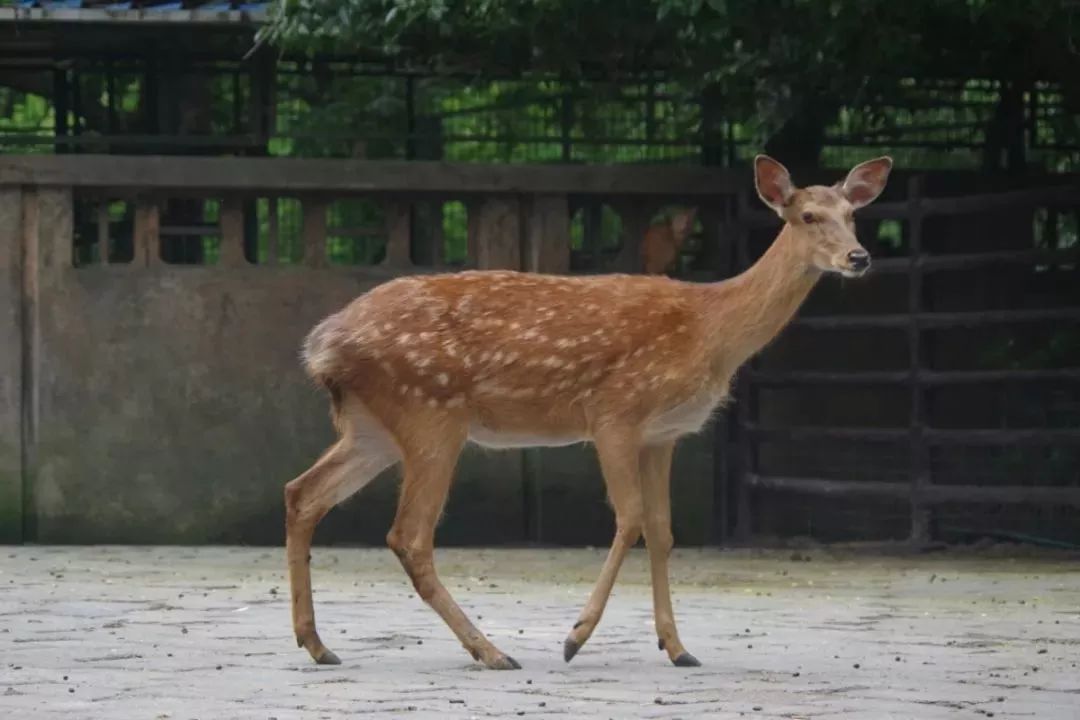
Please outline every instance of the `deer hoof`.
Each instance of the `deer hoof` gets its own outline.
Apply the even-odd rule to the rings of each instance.
[[[341,661],[337,655],[328,649],[324,649],[318,656],[314,658],[317,664],[324,665],[340,665]]]
[[[684,652],[672,661],[675,666],[680,667],[700,667],[702,663],[692,655],[687,652]]]
[[[580,649],[581,645],[576,641],[571,638],[567,638],[564,643],[564,652],[563,654],[565,662],[570,662]]]
[[[496,670],[514,670],[521,669],[521,665],[513,658],[507,655],[501,655],[492,662],[488,664],[488,668]]]

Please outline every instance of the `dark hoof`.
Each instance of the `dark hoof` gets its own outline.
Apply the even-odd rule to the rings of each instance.
[[[324,650],[315,660],[317,664],[324,665],[340,665],[341,661],[335,653],[325,648]]]
[[[581,645],[569,637],[564,643],[564,662],[570,662],[580,649]]]
[[[678,667],[700,667],[702,663],[692,655],[686,652],[684,652],[673,660],[674,665]]]
[[[510,656],[504,655],[491,665],[491,669],[502,670],[514,670],[521,669],[521,665],[516,660]]]

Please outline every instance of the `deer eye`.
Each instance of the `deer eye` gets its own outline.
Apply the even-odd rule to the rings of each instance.
[[[817,219],[813,213],[809,212],[804,212],[801,217],[802,221],[807,224],[815,223]]]

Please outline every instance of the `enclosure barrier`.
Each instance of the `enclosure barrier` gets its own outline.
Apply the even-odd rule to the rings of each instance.
[[[304,378],[297,355],[302,337],[317,321],[375,284],[405,274],[479,267],[554,272],[638,269],[638,242],[655,210],[672,201],[707,205],[710,199],[733,191],[747,177],[689,167],[520,167],[393,162],[100,156],[5,157],[0,163],[3,265],[0,302],[12,311],[0,335],[5,384],[0,399],[0,435],[15,442],[0,451],[5,537],[54,541],[197,542],[210,541],[281,542],[281,487],[319,454],[330,439],[324,397]],[[604,543],[612,527],[595,461],[584,449],[467,453],[440,532],[447,542],[545,542]],[[707,542],[712,509],[711,446],[706,436],[680,454],[683,480],[674,492],[688,496],[674,520],[684,542]],[[377,483],[319,528],[325,539],[382,543],[395,502],[393,483]]]
[[[930,255],[923,246],[923,227],[927,218],[1046,207],[1080,208],[1080,187],[1074,184],[964,197],[924,198],[920,177],[909,178],[906,201],[877,203],[860,212],[863,217],[904,221],[909,229],[909,257],[874,261],[874,273],[907,275],[908,312],[899,314],[804,316],[795,319],[794,326],[817,330],[890,329],[906,333],[909,364],[907,371],[816,372],[751,370],[740,385],[738,449],[742,476],[738,485],[738,517],[744,524],[736,530],[745,539],[751,532],[750,494],[763,490],[833,497],[885,497],[908,501],[911,511],[911,539],[919,543],[930,539],[929,507],[946,503],[1043,504],[1080,508],[1080,477],[1063,487],[948,485],[934,485],[927,452],[932,447],[984,445],[1080,446],[1080,427],[1053,429],[946,429],[929,427],[925,411],[925,395],[928,388],[974,384],[1047,383],[1070,384],[1074,389],[1080,381],[1080,368],[935,371],[926,367],[923,345],[928,330],[1052,321],[1064,323],[1080,323],[1080,306],[999,311],[931,312],[922,307],[924,278],[931,273],[1001,264],[1061,264],[1078,266],[1080,249],[1075,243],[1065,249],[1039,249]],[[880,428],[823,426],[764,427],[755,420],[755,394],[760,388],[800,386],[907,386],[910,398],[908,427]],[[757,444],[766,439],[890,441],[908,444],[910,482],[836,481],[822,478],[772,476],[755,472],[754,452]],[[741,198],[741,227],[737,237],[740,258],[746,263],[748,228],[776,226],[774,215],[749,209],[745,194]]]
[[[0,169],[0,418],[0,536],[13,541],[280,542],[280,486],[313,459],[329,439],[323,398],[302,378],[295,351],[313,322],[375,284],[403,274],[470,268],[507,268],[546,272],[638,271],[640,238],[657,211],[671,205],[699,206],[700,238],[686,249],[679,275],[692,281],[725,278],[748,266],[777,227],[776,217],[756,209],[748,172],[672,166],[493,166],[419,162],[92,156],[4,157]],[[883,330],[904,335],[906,369],[824,370],[768,367],[758,358],[739,377],[736,408],[718,417],[712,433],[685,440],[675,457],[675,538],[696,544],[754,533],[757,499],[807,496],[893,498],[910,507],[912,538],[928,538],[932,507],[947,503],[996,503],[1080,507],[1080,486],[942,484],[931,469],[930,452],[947,446],[1048,446],[1069,449],[1080,445],[1080,428],[939,428],[929,421],[926,394],[935,388],[1021,383],[1077,389],[1080,367],[942,370],[926,362],[926,333],[947,329],[1080,322],[1080,306],[940,312],[924,305],[924,281],[935,274],[989,266],[1077,265],[1077,247],[1026,247],[940,254],[925,250],[926,220],[1006,209],[1080,208],[1076,184],[958,197],[925,197],[918,177],[896,172],[893,194],[859,213],[880,283],[892,277],[904,282],[904,311],[847,315],[802,313],[791,330],[816,334]],[[447,542],[607,543],[613,529],[595,459],[583,448],[467,454],[441,532]],[[804,425],[818,416],[781,403],[792,421],[764,422],[762,391],[802,387],[903,389],[909,421],[903,426]],[[906,448],[906,482],[768,471],[762,443],[811,441],[889,443]],[[393,509],[393,485],[368,488],[362,503],[349,504],[320,527],[325,539],[381,543]],[[888,219],[906,222],[907,257],[882,257],[873,246],[877,226]]]

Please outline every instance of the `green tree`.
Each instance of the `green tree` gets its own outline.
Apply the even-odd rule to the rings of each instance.
[[[570,80],[627,78],[653,71],[722,99],[725,116],[757,124],[772,150],[799,164],[814,164],[824,142],[826,128],[844,107],[860,108],[869,118],[883,113],[903,78],[987,79],[1002,83],[1001,106],[987,136],[996,156],[1020,130],[1015,125],[1023,90],[1038,82],[1060,85],[1066,108],[1072,110],[1055,130],[1059,136],[1077,137],[1076,112],[1080,107],[1080,76],[1073,70],[1080,62],[1080,6],[1067,0],[773,0],[281,0],[259,38],[292,52],[360,54],[403,69],[484,74],[547,74]]]

